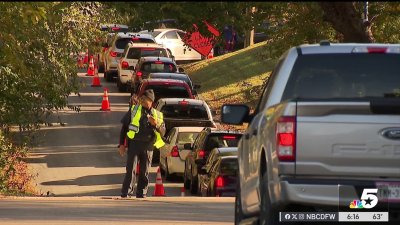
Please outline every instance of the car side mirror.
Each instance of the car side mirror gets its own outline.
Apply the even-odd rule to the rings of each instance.
[[[184,145],[184,149],[191,150],[192,150],[192,146],[191,143],[185,143]]]
[[[222,106],[221,115],[221,120],[223,123],[235,125],[242,125],[244,121],[245,122],[250,122],[249,119],[250,118],[249,114],[250,110],[248,106],[247,105],[239,104],[236,105],[232,104],[225,104]]]
[[[207,174],[207,173],[206,169],[202,168],[198,168],[198,174],[203,175]]]
[[[205,163],[204,159],[196,159],[195,162],[198,166],[199,168],[202,167]]]
[[[179,67],[178,70],[179,73],[184,73],[184,69],[181,67]]]
[[[201,85],[197,84],[195,84],[194,87],[194,89],[200,89],[201,87]]]

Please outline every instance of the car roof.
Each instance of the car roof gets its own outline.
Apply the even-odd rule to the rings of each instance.
[[[218,155],[229,155],[231,153],[237,153],[238,151],[238,147],[222,147],[220,148],[216,148],[218,152]]]
[[[182,73],[170,73],[158,72],[156,73],[150,73],[149,76],[163,76],[178,77],[190,77],[186,74]]]
[[[156,43],[129,43],[129,48],[133,48],[148,47],[160,48],[164,48],[164,47]]]
[[[162,98],[158,101],[160,102],[164,102],[166,104],[179,104],[180,101],[186,101],[190,103],[188,104],[197,105],[201,105],[207,103],[203,100],[196,99],[180,98]],[[204,129],[203,127],[202,129]]]
[[[129,32],[119,32],[117,33],[118,39],[121,38],[131,38],[135,37],[142,38],[150,39],[154,39],[154,37],[152,35],[144,33],[140,33],[139,35],[139,33]]]
[[[158,29],[154,29],[154,31],[164,32],[165,31],[172,31],[173,30],[182,31],[182,30],[175,28],[162,28]]]
[[[201,132],[204,127],[176,127],[176,128],[178,131],[179,132]]]
[[[238,159],[237,155],[231,155],[227,156],[218,156],[222,159],[221,160],[225,161],[226,160],[236,159],[237,160]]]
[[[214,129],[210,129],[210,134],[243,134],[242,132],[233,130],[224,130]],[[205,129],[207,129],[206,127]]]
[[[147,57],[142,57],[141,56],[140,61],[144,62],[153,61],[158,61],[167,62],[174,63],[174,62],[171,58],[165,57],[157,57],[149,56]]]
[[[302,54],[316,54],[343,53],[352,53],[355,48],[362,49],[360,48],[367,47],[371,47],[382,48],[384,47],[393,49],[397,49],[398,50],[393,50],[399,53],[400,53],[398,49],[400,47],[400,44],[389,44],[361,43],[330,43],[326,41],[321,41],[321,43],[319,44],[306,44],[298,46],[298,47],[301,51]]]
[[[143,79],[142,82],[145,83],[143,82],[152,83],[163,83],[180,84],[186,84],[186,85],[188,84],[184,81],[175,79],[163,79],[154,78],[150,79]]]

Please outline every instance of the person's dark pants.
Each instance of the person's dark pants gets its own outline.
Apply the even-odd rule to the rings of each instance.
[[[153,151],[148,151],[153,149],[153,143],[135,141],[131,141],[129,144],[127,158],[126,168],[126,172],[124,180],[121,191],[122,195],[127,195],[131,184],[133,168],[137,169],[136,168],[138,161],[139,163],[139,174],[136,193],[136,197],[139,197],[147,195],[149,180],[149,168],[151,165]]]

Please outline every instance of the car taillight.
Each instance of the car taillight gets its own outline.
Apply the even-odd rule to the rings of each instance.
[[[111,51],[110,52],[110,56],[113,57],[117,57],[117,52]]]
[[[224,183],[225,183],[223,178],[222,176],[218,176],[215,181],[215,187],[218,188],[224,187]]]
[[[295,160],[296,144],[296,118],[291,116],[289,116],[279,117],[278,122],[276,128],[276,138],[277,150],[276,148],[278,159],[281,161],[290,162],[294,162]]]
[[[141,77],[142,76],[142,72],[140,71],[139,70],[136,74],[136,76]]]
[[[122,61],[121,64],[122,69],[128,69],[129,67],[129,63],[125,61]]]
[[[179,157],[179,151],[177,146],[176,145],[172,148],[171,152],[171,156],[174,157]]]
[[[229,136],[225,135],[224,137],[223,135],[223,139],[229,140],[236,139],[236,136]]]
[[[154,48],[143,48],[140,50],[145,51],[153,51],[156,49]]]
[[[153,63],[158,64],[163,64],[163,62],[161,61],[156,61]]]
[[[183,101],[179,101],[178,104],[181,105],[187,105],[190,103],[188,101],[182,100]]]
[[[198,158],[204,158],[205,154],[205,151],[203,150],[199,150],[198,153]]]

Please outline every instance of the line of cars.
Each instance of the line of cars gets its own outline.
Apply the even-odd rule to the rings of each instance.
[[[178,37],[183,38],[184,32],[177,29],[161,30],[155,29],[153,33],[147,32],[132,33],[128,32],[114,33],[104,46],[105,51],[99,54],[99,59],[100,68],[104,68],[105,79],[110,81],[116,76],[118,89],[122,92],[128,92],[139,97],[148,89],[153,89],[156,98],[153,107],[163,113],[166,127],[166,134],[164,138],[166,143],[160,150],[154,149],[152,164],[158,164],[168,180],[179,177],[184,179],[186,186],[192,194],[198,194],[204,196],[234,196],[237,166],[237,145],[242,133],[218,129],[213,117],[213,113],[205,101],[198,98],[197,90],[202,86],[193,83],[189,76],[177,64],[175,56],[189,60],[200,60],[202,56],[186,53],[180,53],[179,46],[183,46],[181,39],[173,44],[167,39],[172,37],[172,31]],[[162,44],[156,43],[158,39],[162,40]],[[168,42],[171,48],[164,47]],[[193,53],[195,50],[185,50]]]

